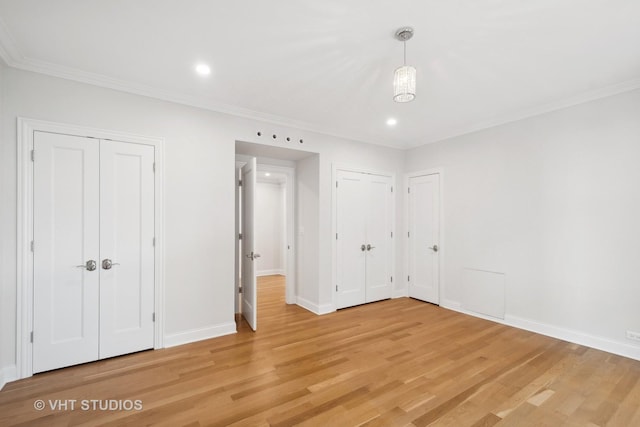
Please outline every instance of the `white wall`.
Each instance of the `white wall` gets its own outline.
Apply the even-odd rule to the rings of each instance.
[[[319,241],[320,230],[319,225],[319,156],[315,155],[298,161],[296,168],[296,196],[297,228],[296,232],[297,250],[297,264],[296,291],[299,304],[312,311],[320,312],[319,299],[320,290],[319,267],[320,262]]]
[[[640,344],[624,338],[626,330],[640,331],[640,267],[640,96],[640,90],[626,93],[410,150],[405,155],[407,172],[438,167],[444,168],[444,224],[442,288],[443,304],[456,308],[464,304],[465,296],[461,286],[463,267],[506,273],[506,322],[640,358]]]
[[[16,121],[18,116],[165,138],[165,340],[175,344],[227,332],[234,330],[234,173],[236,140],[275,146],[300,147],[319,154],[310,170],[301,172],[308,181],[316,181],[316,217],[330,213],[331,164],[337,162],[372,168],[382,165],[398,174],[402,173],[403,155],[400,151],[265,123],[24,71],[6,68],[1,73],[2,111],[0,126],[0,236],[0,293],[2,297],[0,319],[0,367],[9,369],[15,365],[16,291]],[[324,271],[315,270],[315,279],[304,283],[304,293],[315,305],[330,299],[332,287],[331,274],[332,261],[330,240],[331,225],[329,216],[315,222],[320,248],[307,254],[315,257],[308,265],[322,266]],[[283,142],[284,136],[291,136],[293,141],[304,138],[304,145]],[[272,134],[282,136],[273,141]],[[307,278],[309,272],[300,271]]]
[[[257,262],[257,274],[261,275],[284,274],[284,260],[283,256],[284,234],[283,222],[285,213],[283,204],[284,194],[284,185],[277,183],[258,182],[256,186],[255,214],[256,230],[256,238],[255,242],[256,252],[261,255]]]

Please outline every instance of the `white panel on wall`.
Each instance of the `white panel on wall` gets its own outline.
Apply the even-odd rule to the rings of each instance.
[[[463,292],[461,300],[462,307],[467,310],[501,319],[504,319],[505,313],[505,274],[468,268],[463,268],[462,276]]]

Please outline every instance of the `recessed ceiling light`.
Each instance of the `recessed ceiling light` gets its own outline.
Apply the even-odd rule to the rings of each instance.
[[[268,177],[272,175],[268,172],[266,172],[265,175],[265,177]]]
[[[397,120],[394,118],[389,118],[386,122],[387,125],[391,126],[395,126],[397,124]]]
[[[198,64],[195,69],[197,73],[204,76],[209,75],[211,71],[209,66],[205,64]]]

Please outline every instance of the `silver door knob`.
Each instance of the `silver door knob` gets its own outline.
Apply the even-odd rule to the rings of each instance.
[[[428,248],[430,249],[434,251],[434,252],[438,252],[438,250],[439,250],[437,245],[435,245],[431,247]]]
[[[88,260],[85,265],[79,265],[75,267],[80,268],[84,268],[88,271],[92,271],[96,270],[97,266],[96,261],[92,260]]]
[[[262,256],[258,253],[254,253],[253,256],[254,260],[256,258],[258,258]]]
[[[366,247],[363,243],[361,246],[361,251],[365,251],[366,249]]]
[[[112,268],[112,266],[119,265],[121,264],[112,262],[112,260],[108,259],[104,259],[102,262],[102,268],[106,270],[108,270]]]
[[[374,247],[376,246],[371,246],[369,243],[366,248],[368,252],[369,251],[376,248]]]
[[[259,258],[261,255],[258,253],[251,252],[250,254],[246,254],[245,256],[249,259],[254,260],[257,258]]]

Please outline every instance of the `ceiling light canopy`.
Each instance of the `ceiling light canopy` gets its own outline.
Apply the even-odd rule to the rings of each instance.
[[[404,54],[404,60],[403,65],[395,70],[393,86],[394,86],[394,101],[402,103],[413,101],[416,95],[416,69],[412,66],[406,65],[406,41],[412,38],[414,30],[410,27],[403,27],[398,30],[395,35],[396,39],[403,42]]]
[[[397,123],[397,119],[393,118],[389,118],[386,122],[387,125],[390,126],[395,126]]]

